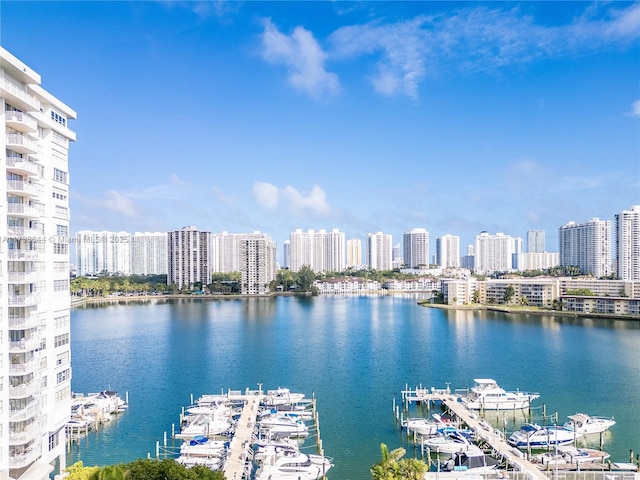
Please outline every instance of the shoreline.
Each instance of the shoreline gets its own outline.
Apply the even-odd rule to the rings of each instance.
[[[579,318],[592,319],[621,320],[640,321],[640,315],[621,315],[597,313],[574,312],[544,309],[536,307],[531,307],[527,308],[517,307],[479,305],[460,305],[456,306],[443,304],[432,304],[425,301],[419,301],[418,304],[423,307],[447,310],[487,311],[509,314],[529,315],[540,316],[563,316]]]
[[[524,308],[520,307],[477,305],[460,305],[456,306],[443,304],[433,304],[426,300],[420,300],[416,303],[422,307],[446,310],[489,311],[498,313],[541,316],[560,316],[589,319],[640,321],[640,315],[622,315],[576,312],[542,309],[535,307]],[[212,294],[202,295],[180,294],[158,295],[117,296],[101,297],[83,297],[71,299],[71,308],[104,303],[129,303],[162,299],[175,300],[179,299],[200,300],[226,300],[256,298],[268,298],[280,296],[311,296],[310,293],[273,292],[268,294],[259,295],[237,294]],[[394,292],[404,294],[408,292]]]

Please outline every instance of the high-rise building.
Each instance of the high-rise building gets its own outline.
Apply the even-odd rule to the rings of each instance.
[[[195,283],[200,283],[204,285],[211,283],[212,263],[211,233],[197,230],[193,225],[177,231],[168,232],[167,255],[168,266],[167,285],[175,285],[179,288],[192,288]]]
[[[368,233],[366,241],[366,263],[368,267],[381,271],[392,270],[392,235],[379,232],[375,233]]]
[[[363,265],[362,260],[362,243],[360,239],[349,239],[346,244],[347,246],[347,267],[357,267]]]
[[[270,282],[276,279],[276,244],[268,235],[257,232],[252,234],[239,235],[238,243],[239,247],[239,269],[241,276],[241,283],[240,288],[242,294],[264,294],[268,292]]]
[[[6,178],[1,211],[0,236],[7,241],[0,250],[0,282],[3,292],[0,296],[0,432],[0,478],[23,479],[47,479],[55,464],[66,468],[66,440],[65,427],[70,415],[71,399],[70,305],[69,288],[69,174],[68,159],[69,143],[75,141],[76,135],[69,127],[69,121],[76,118],[76,112],[41,87],[41,76],[34,71],[0,46],[0,120],[4,133],[0,138],[0,149],[6,156],[4,164]]]
[[[162,275],[167,274],[167,232],[135,232],[131,237],[131,274],[136,275]]]
[[[491,273],[513,270],[514,254],[518,252],[518,246],[522,243],[521,239],[512,237],[503,233],[498,233],[491,235],[487,232],[482,232],[476,236],[474,250],[475,254],[474,261],[474,267],[477,272],[489,274]]]
[[[403,238],[403,256],[405,268],[427,268],[429,265],[429,232],[423,228],[415,228],[404,233]]]
[[[290,240],[285,240],[283,243],[283,259],[284,263],[283,267],[287,269],[289,268],[290,262]]]
[[[620,213],[615,215],[615,227],[616,269],[618,278],[625,280],[640,280],[640,205],[634,205],[628,210],[624,210]]]
[[[445,268],[456,268],[460,267],[460,237],[448,234],[438,237],[436,240],[436,261],[439,266]]]
[[[316,231],[311,229],[304,233],[301,229],[298,229],[290,234],[290,262],[289,269],[295,272],[299,271],[302,266],[308,266],[315,272],[339,272],[344,270],[345,264],[345,235],[337,229],[333,229],[330,233],[323,229]]]
[[[76,267],[78,276],[109,275],[128,275],[132,274],[131,265],[131,235],[127,232],[92,231],[85,230],[76,232]]]
[[[545,242],[545,230],[531,230],[527,232],[527,253],[543,253],[546,251]]]
[[[559,228],[559,243],[560,265],[566,267],[578,267],[581,274],[589,274],[600,277],[609,275],[611,259],[611,222],[595,218],[581,225],[571,221]]]

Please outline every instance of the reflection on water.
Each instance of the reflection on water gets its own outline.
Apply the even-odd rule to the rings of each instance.
[[[381,441],[392,447],[402,445],[407,438],[397,431],[391,406],[406,384],[458,388],[470,386],[475,378],[495,378],[504,388],[540,391],[539,409],[544,405],[549,415],[557,411],[560,421],[577,412],[616,417],[619,422],[612,430],[606,446],[613,459],[626,460],[630,448],[640,452],[640,414],[631,400],[640,397],[640,331],[637,322],[581,320],[573,317],[510,315],[493,312],[439,310],[417,306],[415,297],[378,296],[362,297],[340,296],[332,297],[290,297],[212,300],[208,299],[160,299],[83,307],[72,310],[73,391],[83,392],[99,391],[108,387],[129,394],[131,406],[116,425],[74,449],[70,461],[79,458],[90,464],[115,463],[145,457],[178,419],[179,412],[191,397],[233,389],[285,386],[317,397],[325,452],[336,461],[330,477],[334,479],[370,479],[369,467],[378,460]],[[517,414],[503,412],[496,422],[507,422],[506,430],[515,430],[524,419]],[[532,409],[533,418],[541,414]]]

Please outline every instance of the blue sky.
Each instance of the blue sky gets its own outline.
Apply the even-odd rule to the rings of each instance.
[[[433,254],[437,235],[458,234],[465,246],[482,230],[525,237],[528,229],[546,229],[548,251],[557,251],[557,228],[568,221],[584,222],[593,217],[612,220],[615,213],[640,202],[640,3],[618,2],[442,2],[32,2],[0,2],[0,44],[42,76],[43,86],[79,113],[70,126],[78,132],[70,156],[72,230],[167,231],[190,225],[215,232],[267,232],[280,245],[294,229],[340,228],[348,238],[364,238],[368,232],[384,231],[400,244],[402,232],[418,227],[430,230]]]

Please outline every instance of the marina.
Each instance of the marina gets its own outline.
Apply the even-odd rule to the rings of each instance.
[[[532,420],[528,410],[486,410],[482,417],[508,435],[530,420],[542,425],[561,424],[576,412],[614,416],[617,423],[602,435],[612,463],[629,462],[631,449],[635,460],[639,447],[640,417],[632,399],[639,397],[640,327],[637,323],[581,321],[567,318],[509,316],[494,312],[454,312],[416,308],[415,298],[390,297],[290,298],[208,301],[192,300],[84,307],[72,310],[73,391],[98,392],[110,385],[122,393],[128,390],[131,401],[128,411],[70,445],[67,465],[81,459],[85,465],[111,465],[147,457],[166,431],[170,447],[172,421],[179,433],[179,412],[205,394],[245,385],[257,390],[259,382],[290,387],[292,391],[315,393],[321,418],[321,440],[334,465],[326,476],[334,480],[370,480],[369,468],[380,459],[380,443],[406,449],[406,456],[421,458],[422,453],[405,431],[396,428],[390,402],[407,386],[426,381],[435,386],[459,386],[473,386],[473,378],[493,377],[507,390],[528,390],[542,394],[531,407]],[[444,422],[452,421],[439,409],[413,404],[410,417],[432,417],[432,413],[440,414]],[[598,449],[599,434],[594,434],[588,446],[579,441],[578,447]],[[308,453],[317,452],[312,430],[304,443],[310,445]],[[542,422],[542,405],[548,405],[547,420]],[[174,458],[182,441],[175,440]]]
[[[218,395],[204,395],[187,407],[180,416],[180,431],[176,432],[172,424],[172,440],[183,441],[177,449],[174,443],[169,447],[166,432],[162,446],[156,441],[156,458],[174,458],[184,466],[204,465],[213,470],[221,470],[227,479],[262,480],[284,478],[316,480],[323,477],[332,466],[331,460],[323,455],[322,442],[319,435],[319,422],[315,398],[308,400],[303,394],[293,393],[284,388],[262,391],[261,384],[258,390],[247,389],[243,391],[229,390]],[[312,454],[302,452],[302,446],[315,448],[318,453]],[[305,439],[313,437],[313,445],[305,445]],[[312,422],[310,427],[304,422]]]
[[[506,472],[522,475],[529,480],[545,480],[557,476],[560,469],[566,478],[581,478],[579,473],[586,470],[592,473],[600,471],[607,480],[619,478],[640,478],[638,463],[631,458],[630,462],[604,463],[611,456],[604,451],[580,448],[568,445],[589,433],[602,433],[616,423],[611,419],[580,414],[569,417],[573,429],[555,426],[542,427],[528,422],[508,437],[499,429],[492,426],[479,414],[485,404],[479,393],[489,388],[495,401],[487,410],[522,410],[531,408],[531,402],[521,400],[528,396],[531,400],[538,398],[540,394],[511,394],[502,390],[493,379],[475,379],[475,387],[455,393],[449,386],[440,389],[433,387],[428,389],[421,386],[413,389],[406,388],[401,393],[402,415],[398,404],[393,406],[396,418],[413,438],[414,443],[419,444],[431,464],[431,454],[436,455],[435,466],[437,476],[443,471],[472,471],[479,475],[503,474],[500,478],[505,478]],[[444,423],[441,415],[433,413],[434,421],[413,417],[406,420],[402,419],[413,403],[423,403],[427,405],[438,405],[450,415],[451,420]],[[593,427],[588,433],[585,427],[579,432],[577,427],[592,423]],[[440,454],[447,454],[446,462],[440,462]],[[532,454],[536,450],[541,453]]]

